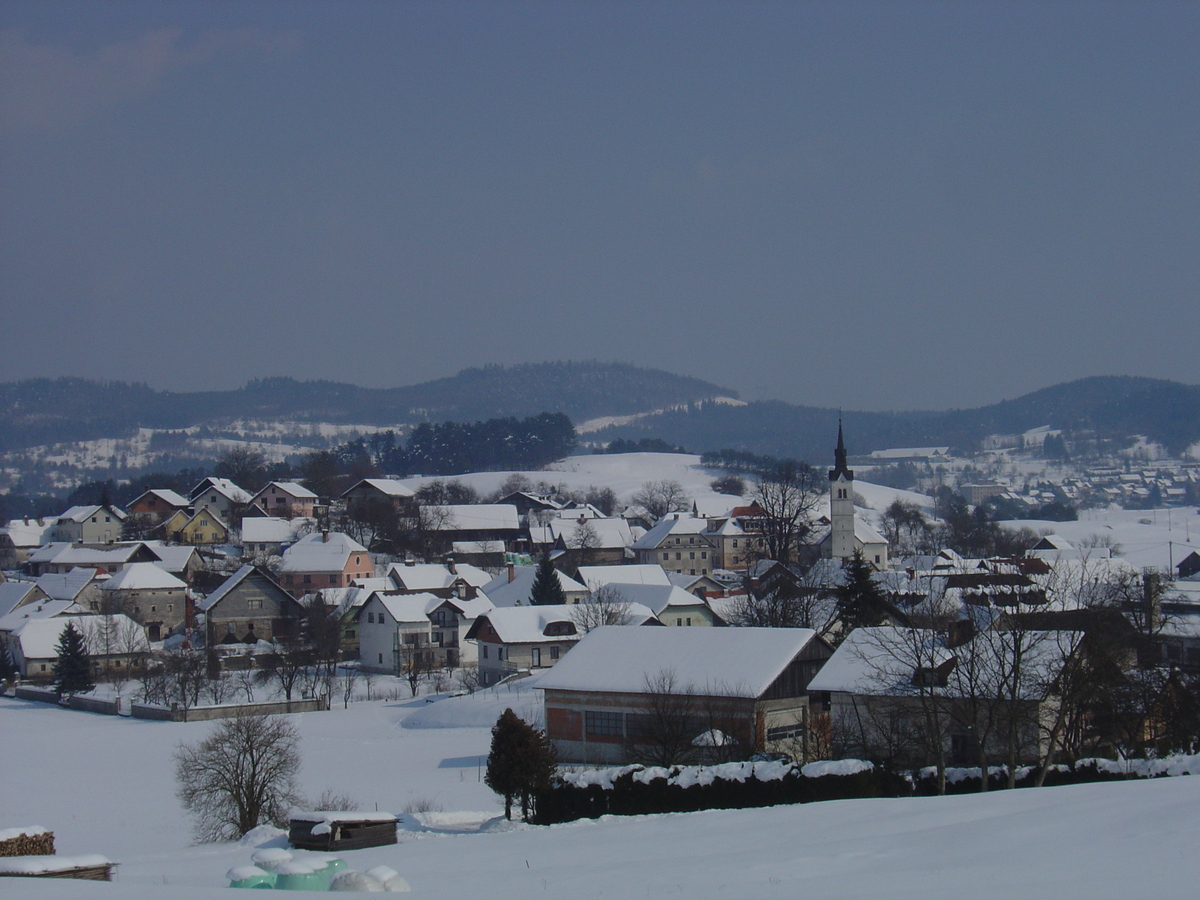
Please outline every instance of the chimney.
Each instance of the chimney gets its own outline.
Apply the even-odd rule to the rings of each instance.
[[[515,579],[515,563],[509,562],[507,566],[508,583],[512,583]]]
[[[415,567],[415,558],[411,556],[406,556],[404,563],[406,567]]]
[[[446,565],[448,570],[450,574],[457,574],[455,562],[453,556],[448,556],[446,560]]]
[[[322,542],[327,543],[329,539],[329,534],[328,530],[322,530]]]
[[[1143,583],[1144,629],[1147,634],[1153,634],[1158,628],[1161,623],[1161,577],[1157,569],[1143,569]]]

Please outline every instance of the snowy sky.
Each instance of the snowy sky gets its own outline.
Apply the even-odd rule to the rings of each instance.
[[[138,380],[173,390],[230,387],[272,373],[390,387],[450,374],[467,365],[566,358],[620,360],[705,377],[754,397],[859,409],[970,407],[1087,374],[1140,374],[1196,382],[1194,337],[1200,328],[1200,8],[1195,3],[761,3],[161,2],[5,2],[0,7],[0,301],[6,314],[0,380],[66,374]]]

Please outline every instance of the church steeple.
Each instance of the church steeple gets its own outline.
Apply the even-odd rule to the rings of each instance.
[[[847,468],[847,453],[844,442],[841,418],[839,416],[839,424],[837,444],[835,451],[835,468],[829,471],[829,480],[833,482],[839,480],[839,476],[848,481],[852,481],[854,477],[853,471]]]

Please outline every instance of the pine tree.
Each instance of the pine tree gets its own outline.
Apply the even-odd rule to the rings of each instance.
[[[7,645],[0,645],[0,683],[6,683],[15,677],[18,673],[17,668]]]
[[[95,687],[92,677],[92,662],[83,638],[72,622],[68,622],[60,637],[56,650],[57,659],[53,667],[55,678],[55,689],[58,694],[86,693]]]
[[[492,742],[484,781],[491,789],[505,798],[505,817],[511,820],[512,805],[515,798],[520,797],[524,818],[529,818],[536,794],[547,789],[554,774],[556,763],[555,751],[545,732],[535,728],[516,716],[511,709],[506,709],[492,729]]]
[[[565,604],[567,600],[556,571],[547,554],[543,556],[534,580],[530,597],[531,605],[544,605]]]
[[[845,562],[843,583],[837,588],[838,617],[842,624],[842,633],[846,634],[855,628],[879,625],[883,622],[886,610],[886,602],[881,590],[874,580],[872,568],[857,549],[854,556]]]

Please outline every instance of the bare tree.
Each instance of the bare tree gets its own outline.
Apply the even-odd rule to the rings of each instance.
[[[696,697],[691,685],[681,685],[673,669],[664,669],[653,675],[647,674],[644,678],[643,696],[648,700],[644,713],[627,715],[626,756],[631,760],[653,765],[666,766],[689,762],[695,757],[696,751],[693,741],[702,729]]]
[[[595,552],[601,547],[602,541],[594,525],[588,519],[582,519],[576,523],[575,528],[567,542],[575,558],[575,566],[586,566],[592,563]]]
[[[679,482],[672,480],[646,481],[637,492],[632,495],[631,499],[634,504],[642,507],[652,519],[659,520],[669,513],[688,510],[692,500]]]
[[[571,618],[580,632],[585,634],[595,628],[608,625],[628,625],[632,620],[632,608],[627,596],[615,584],[608,584],[590,592],[579,602],[570,607]]]
[[[762,528],[767,558],[787,564],[795,559],[799,546],[805,542],[811,530],[811,514],[823,496],[825,485],[818,472],[806,463],[787,460],[779,463],[760,474],[756,485],[755,500],[765,512]]]
[[[252,493],[258,491],[267,481],[267,461],[263,453],[246,444],[238,444],[230,447],[218,457],[214,470],[215,476],[228,479]]]
[[[731,625],[747,627],[811,628],[823,635],[836,620],[838,609],[836,593],[823,583],[820,568],[813,566],[803,570],[789,569],[791,576],[772,579],[767,585],[752,586],[747,577],[742,593],[732,604],[728,618]]]
[[[462,688],[469,693],[473,693],[481,686],[481,675],[477,664],[463,665],[457,670],[457,679]]]
[[[342,695],[344,703],[344,708],[348,708],[349,703],[354,699],[354,695],[359,676],[360,670],[357,664],[342,666]]]
[[[281,717],[245,716],[223,720],[200,744],[182,744],[175,754],[177,794],[184,808],[195,817],[195,834],[199,841],[207,842],[236,839],[261,824],[269,823],[286,827],[290,808],[300,800],[295,777],[300,765],[299,735],[294,726]]]
[[[417,693],[421,682],[436,668],[433,661],[433,653],[427,646],[423,646],[417,643],[402,643],[398,655],[398,672],[407,682],[410,688],[410,696],[415,697]]]

